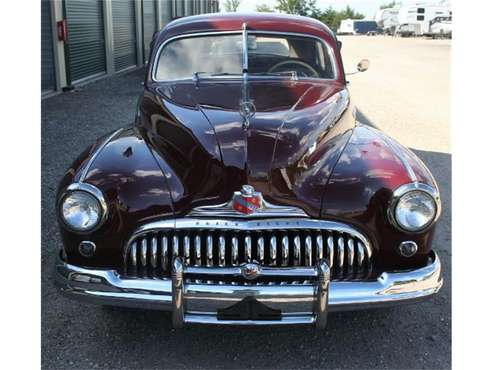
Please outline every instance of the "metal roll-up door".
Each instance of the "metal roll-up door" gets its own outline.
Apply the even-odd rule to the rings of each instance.
[[[176,8],[175,17],[183,17],[184,15],[184,1],[182,0],[176,0],[176,3],[175,10]]]
[[[112,0],[112,7],[113,32],[114,44],[114,63],[115,71],[119,71],[129,67],[136,66],[137,62],[136,21],[135,16],[135,4],[133,0]]]
[[[98,75],[106,72],[104,27],[102,1],[98,0],[65,0],[65,8],[68,32],[68,41],[67,45],[68,51],[69,75],[71,83],[77,82],[82,79]]]
[[[51,19],[51,12],[49,0],[42,0],[41,3],[41,88],[42,92],[52,91],[56,88],[55,73],[53,46],[53,39]]]
[[[184,4],[184,14],[185,16],[189,16],[193,14],[193,0],[186,0]]]
[[[163,25],[167,25],[172,19],[173,17],[173,8],[172,4],[173,4],[171,0],[162,0],[161,3],[161,9],[162,19]]]
[[[150,47],[150,42],[151,44],[153,34],[157,31],[156,12],[156,0],[143,0],[142,6],[143,22],[143,29],[144,51],[144,59],[147,63],[149,57]]]

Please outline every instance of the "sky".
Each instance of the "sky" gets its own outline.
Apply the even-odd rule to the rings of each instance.
[[[317,0],[318,7],[323,10],[331,6],[336,10],[342,10],[348,5],[358,12],[363,14],[368,18],[372,18],[378,10],[380,5],[391,2],[389,0]],[[276,3],[276,0],[242,0],[238,11],[243,12],[250,12],[255,11],[257,5],[266,4],[273,7]],[[399,1],[404,5],[409,5],[417,3],[426,4],[435,4],[439,2],[439,0],[431,1]],[[226,0],[220,0],[221,6]],[[220,9],[224,9],[223,5]]]

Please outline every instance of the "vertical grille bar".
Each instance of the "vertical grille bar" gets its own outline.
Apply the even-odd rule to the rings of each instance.
[[[264,262],[264,252],[265,254],[264,247],[264,239],[263,237],[259,237],[257,241],[257,255],[260,263],[263,264]]]
[[[358,242],[357,245],[357,251],[358,249],[357,255],[357,259],[358,267],[362,267],[364,260],[365,257],[364,252],[364,248],[361,242]]]
[[[131,263],[133,267],[136,267],[137,265],[137,246],[136,242],[133,242],[131,245]]]
[[[232,264],[233,266],[237,266],[239,262],[239,257],[238,240],[237,236],[233,236],[232,239]]]
[[[141,242],[141,247],[140,251],[141,253],[140,255],[141,259],[141,263],[143,267],[146,267],[147,263],[147,240],[145,237]]]
[[[172,241],[173,239],[173,246],[172,244],[173,252],[173,256],[178,256],[179,254],[179,239],[177,235],[174,235]]]
[[[330,235],[327,239],[327,243],[328,251],[327,253],[329,261],[329,266],[331,270],[333,266],[334,256],[334,239],[332,235]]]
[[[155,237],[153,237],[151,241],[151,266],[155,269],[157,266],[157,248],[157,238]]]
[[[344,239],[341,235],[338,239],[338,266],[341,270],[344,266],[344,254],[345,256],[344,245],[345,247]]]
[[[366,254],[369,262],[370,258],[371,260],[372,254],[372,250],[369,246],[365,246],[360,242],[366,251]]]
[[[316,238],[316,244],[317,262],[321,261],[323,258],[323,239],[321,234],[318,234]]]
[[[282,266],[286,266],[288,265],[289,255],[289,239],[287,235],[286,235],[282,237],[281,262]]]
[[[354,261],[354,242],[352,238],[349,238],[347,242],[348,246],[348,267],[351,268],[353,267]]]
[[[310,235],[307,235],[305,238],[305,265],[308,266],[312,266],[312,239]]]
[[[200,266],[202,265],[201,258],[201,239],[199,235],[197,235],[195,236],[194,247],[194,252],[195,266]]]
[[[167,236],[163,236],[161,242],[161,266],[163,270],[164,271],[168,270],[168,240]]]
[[[206,254],[207,252],[206,260],[206,264],[209,268],[209,266],[213,266],[213,239],[212,235],[208,235],[206,241]]]
[[[251,236],[247,235],[246,237],[245,235],[244,244],[245,256],[246,262],[251,262],[252,255],[251,240]]]
[[[276,236],[271,236],[270,241],[269,258],[271,267],[276,265],[277,255],[276,257],[277,249],[277,241]]]
[[[183,240],[184,256],[184,262],[185,266],[189,266],[190,264],[190,237],[187,235],[186,235]]]
[[[225,265],[226,244],[225,237],[222,235],[220,235],[219,240],[219,266],[224,267]]]
[[[301,263],[301,243],[299,235],[296,235],[294,239],[294,264],[295,266],[299,266]]]

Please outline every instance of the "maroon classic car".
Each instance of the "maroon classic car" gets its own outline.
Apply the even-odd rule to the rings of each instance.
[[[359,309],[419,300],[434,295],[442,285],[440,258],[431,249],[435,223],[441,211],[437,185],[428,169],[413,153],[375,128],[358,122],[349,95],[340,51],[341,45],[327,26],[311,18],[270,14],[219,14],[188,17],[173,21],[154,36],[143,92],[138,103],[134,124],[104,136],[82,153],[62,178],[58,194],[57,209],[64,247],[58,254],[55,271],[57,286],[67,296],[92,303],[169,310],[176,328],[188,323],[241,325],[310,324],[325,328],[330,310]]]

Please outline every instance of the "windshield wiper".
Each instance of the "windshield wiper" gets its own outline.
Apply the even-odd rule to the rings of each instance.
[[[298,80],[298,74],[297,72],[293,70],[293,71],[272,72],[266,72],[250,73],[250,75],[257,76],[286,76],[291,77],[292,80]]]
[[[194,72],[192,76],[192,80],[197,84],[200,80],[202,78],[220,77],[225,76],[232,76],[239,77],[242,75],[238,73],[221,72],[223,73],[216,73],[201,71],[197,71],[199,72]],[[292,80],[298,80],[298,72],[294,71],[271,72],[265,72],[249,73],[249,75],[254,76],[284,76],[291,77]]]
[[[200,79],[201,76],[204,76],[206,78],[212,77],[229,76],[240,76],[240,74],[236,73],[230,73],[226,72],[220,73],[215,73],[199,71],[200,72],[194,72],[192,76],[192,80],[196,82],[197,84]]]

